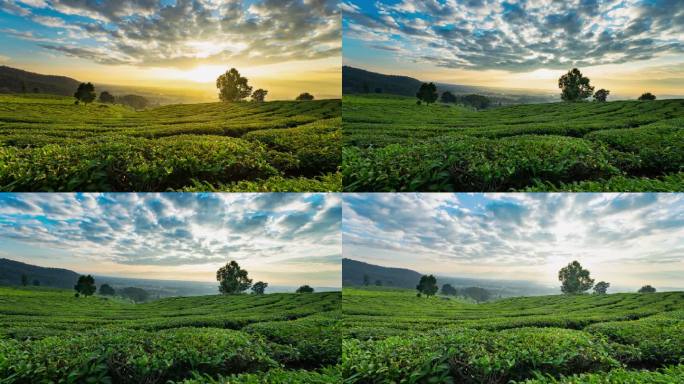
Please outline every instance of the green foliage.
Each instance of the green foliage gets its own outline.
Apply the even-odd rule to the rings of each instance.
[[[458,101],[457,100],[456,96],[449,91],[446,91],[442,93],[440,97],[440,101],[443,103],[455,103]]]
[[[250,288],[253,280],[248,278],[248,272],[240,267],[236,261],[232,260],[224,266],[219,269],[216,274],[216,279],[219,283],[219,291],[223,294],[239,294]]]
[[[268,92],[267,90],[259,88],[252,93],[251,97],[252,101],[257,102],[264,102]]]
[[[97,96],[95,92],[95,89],[92,83],[88,82],[89,83],[81,83],[78,87],[73,96],[80,102],[87,104],[93,102]]]
[[[483,302],[489,300],[491,296],[490,292],[486,289],[479,287],[467,287],[460,290],[460,292],[463,296],[471,299],[478,303]]]
[[[99,288],[99,289],[98,293],[101,295],[110,296],[114,296],[116,293],[115,289],[110,286],[111,285],[106,284],[102,284]]]
[[[219,91],[219,99],[224,102],[237,102],[249,97],[252,92],[252,87],[248,85],[248,79],[241,76],[238,70],[234,68],[232,68],[218,77],[216,81],[216,86]]]
[[[96,289],[94,278],[90,275],[81,275],[78,279],[77,283],[74,288],[78,294],[85,296],[90,296],[95,293]]]
[[[591,96],[595,87],[590,85],[590,79],[583,76],[577,68],[574,68],[559,78],[558,83],[558,87],[562,90],[561,97],[562,101],[581,101]]]
[[[642,286],[638,291],[640,293],[655,293],[656,291],[656,289],[650,285],[644,285],[646,286]]]
[[[645,92],[647,93],[644,93],[640,96],[639,96],[638,100],[643,101],[645,101],[656,100],[656,96],[649,92]]]
[[[590,278],[590,272],[582,267],[579,262],[574,261],[561,269],[558,273],[558,278],[561,283],[561,291],[566,294],[579,294],[591,289],[595,280]]]
[[[314,100],[314,96],[311,94],[307,92],[304,92],[297,96],[295,100],[300,101],[310,101]]]
[[[26,274],[22,274],[21,277],[21,285],[23,286],[27,286],[29,281],[29,279],[27,275]]]
[[[651,384],[668,384],[684,382],[684,365],[677,365],[653,371],[617,369],[606,372],[576,375],[558,378],[550,377],[546,377],[528,380],[523,383],[528,384],[642,384],[646,383]]]
[[[268,283],[260,281],[254,283],[251,288],[253,294],[262,295],[265,293],[265,289],[268,287]]]
[[[106,103],[113,104],[116,100],[114,96],[107,91],[103,91],[100,93],[99,100],[102,103]]]
[[[443,284],[442,288],[441,289],[441,294],[444,295],[449,295],[454,296],[458,294],[458,290],[449,284]]]
[[[145,290],[141,288],[135,287],[127,287],[119,290],[119,295],[123,297],[131,300],[136,303],[141,303],[147,301],[149,298],[149,293]]]
[[[438,289],[436,278],[432,275],[422,275],[416,289],[419,293],[426,295],[428,297],[435,295],[437,293]]]
[[[228,377],[220,376],[216,377],[212,377],[208,375],[195,375],[193,379],[188,379],[182,382],[182,384],[260,384],[267,383],[290,384],[322,384],[339,383],[342,379],[338,372],[331,369],[323,372],[307,371],[299,370],[299,371],[275,369],[264,373],[232,375]]]
[[[428,105],[435,102],[438,99],[439,95],[437,92],[437,89],[434,83],[430,82],[431,83],[423,83],[420,87],[416,94],[417,100],[422,102]]]
[[[314,288],[313,288],[308,285],[301,285],[296,291],[296,293],[300,294],[303,293],[312,293],[314,292]]]
[[[605,89],[599,89],[593,94],[594,101],[599,102],[606,102],[607,98],[610,93],[610,91]]]
[[[606,294],[608,289],[610,285],[610,283],[602,281],[600,281],[594,285],[594,293],[597,294]]]

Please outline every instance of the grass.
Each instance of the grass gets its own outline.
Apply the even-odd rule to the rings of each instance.
[[[385,95],[350,95],[343,98],[343,183],[346,191],[631,191],[684,191],[684,100],[630,101],[533,104],[497,108],[478,112],[458,106],[436,105],[416,105],[413,98]]]
[[[474,304],[455,299],[415,297],[415,291],[344,288],[343,293],[343,327],[344,331],[342,373],[346,383],[507,383],[512,382],[557,383],[635,383],[652,378],[654,383],[678,381],[684,369],[684,292],[668,292],[651,294],[567,295],[510,298],[481,304]]]
[[[340,358],[339,312],[341,295],[337,292],[306,294],[287,294],[181,297],[163,299],[143,304],[133,304],[101,297],[76,298],[71,291],[46,288],[16,288],[0,287],[0,383],[97,382],[123,383],[210,382],[256,383],[262,378],[298,383],[319,383],[338,374],[336,367]]]
[[[341,191],[339,171],[341,160],[341,100],[324,100],[307,102],[277,101],[262,103],[212,103],[172,105],[137,111],[118,105],[94,104],[86,106],[73,104],[73,98],[43,95],[0,95],[0,191],[165,191],[169,190],[228,191]]]

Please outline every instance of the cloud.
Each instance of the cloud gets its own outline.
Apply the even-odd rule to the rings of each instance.
[[[341,247],[339,228],[341,214],[337,216],[337,226],[330,224],[329,213],[339,207],[340,199],[332,194],[292,194],[288,198],[274,197],[268,204],[264,204],[268,194],[194,194],[184,193],[144,194],[19,194],[8,193],[0,196],[0,241],[6,239],[23,244],[17,256],[24,252],[30,254],[30,249],[66,250],[75,258],[130,265],[158,265],[162,266],[195,265],[222,263],[229,259],[274,262],[299,258],[327,263],[331,254],[339,254]]]
[[[371,49],[396,50],[395,58],[430,64],[440,67],[483,70],[494,69],[521,72],[542,68],[563,69],[575,66],[587,66],[622,63],[648,59],[667,54],[681,54],[684,50],[684,8],[680,0],[592,0],[552,1],[523,1],[501,2],[497,0],[466,1],[462,0],[403,0],[398,3],[353,0],[343,3],[344,37],[366,41]]]
[[[333,0],[271,0],[241,1],[179,0],[163,5],[157,0],[88,1],[80,0],[23,1],[0,0],[0,8],[7,13],[24,16],[32,15],[33,23],[55,29],[61,35],[67,32],[65,41],[40,45],[42,48],[68,56],[81,58],[101,64],[190,68],[202,64],[242,63],[251,65],[270,64],[290,61],[319,59],[339,56],[341,51],[341,17],[338,2]],[[56,36],[28,25],[25,31],[46,41]]]

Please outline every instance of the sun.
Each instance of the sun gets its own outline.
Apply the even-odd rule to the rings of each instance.
[[[188,70],[179,70],[178,72],[177,78],[202,83],[213,82],[223,73],[228,69],[224,66],[214,65],[200,65]]]

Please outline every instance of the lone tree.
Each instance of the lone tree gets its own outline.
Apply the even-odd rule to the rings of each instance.
[[[296,293],[300,294],[301,293],[312,293],[314,292],[314,288],[313,288],[308,285],[301,285],[296,291]]]
[[[416,94],[416,97],[421,101],[429,105],[429,104],[433,103],[437,100],[439,96],[437,92],[437,89],[434,83],[430,82],[431,83],[423,83]]]
[[[94,277],[90,275],[85,276],[81,275],[78,280],[74,288],[78,294],[85,296],[89,296],[95,293],[96,289]]]
[[[562,90],[561,97],[562,100],[572,102],[584,100],[592,95],[594,87],[590,85],[590,79],[583,76],[577,68],[574,68],[566,74],[560,77],[558,81],[558,87]]]
[[[448,284],[444,284],[441,289],[441,293],[444,295],[456,296],[458,294],[458,290],[449,284],[447,283]]]
[[[106,284],[102,284],[99,289],[99,293],[100,295],[109,296],[114,296],[116,293],[115,289],[110,286],[111,285]]]
[[[432,275],[422,275],[418,285],[416,287],[419,293],[426,295],[429,298],[437,293],[438,289],[436,278]]]
[[[483,302],[489,300],[491,296],[489,291],[483,288],[477,287],[468,287],[461,290],[461,293],[465,296],[470,298],[474,300],[478,303]]]
[[[217,78],[216,85],[219,91],[219,99],[224,102],[233,102],[240,101],[250,96],[252,92],[252,87],[248,85],[248,79],[241,76],[237,69],[231,67],[231,69]]]
[[[369,286],[370,284],[370,279],[368,275],[366,274],[364,274],[363,279],[363,285],[365,286]]]
[[[643,101],[645,101],[656,100],[656,96],[649,92],[646,92],[639,97],[638,100]]]
[[[446,91],[441,94],[440,101],[443,103],[455,103],[458,101],[457,100],[456,96],[449,91]]]
[[[252,285],[251,289],[253,294],[258,295],[262,295],[265,293],[265,289],[268,287],[268,283],[260,281],[257,282]]]
[[[27,286],[29,282],[29,279],[27,275],[26,274],[22,274],[21,277],[21,282],[22,286]]]
[[[257,102],[264,102],[266,97],[268,93],[268,91],[260,88],[260,89],[255,90],[251,95],[252,101]]]
[[[638,293],[655,293],[656,291],[656,289],[650,285],[644,285],[646,286],[642,286],[638,291]]]
[[[109,103],[111,104],[116,102],[115,97],[107,91],[104,91],[100,93],[99,100],[102,103]]]
[[[136,287],[127,287],[120,290],[120,295],[131,300],[136,303],[140,303],[148,300],[150,294],[146,290]]]
[[[311,94],[307,92],[304,92],[297,96],[295,100],[300,101],[309,101],[314,100],[314,96]]]
[[[607,98],[610,93],[610,91],[605,89],[599,89],[593,94],[594,101],[599,102],[606,102]]]
[[[375,285],[378,286],[382,286],[382,281],[378,279],[378,280],[375,281]]]
[[[558,275],[558,279],[562,282],[561,291],[566,294],[580,294],[592,288],[594,280],[590,278],[590,272],[582,267],[579,262],[573,261],[559,271]]]
[[[250,288],[253,280],[248,278],[248,272],[240,268],[239,264],[235,261],[231,261],[217,271],[216,278],[219,283],[219,291],[223,294],[238,294]]]
[[[597,294],[607,294],[607,289],[609,288],[610,284],[610,283],[602,281],[599,282],[594,285],[594,293]]]
[[[95,92],[95,89],[92,83],[88,82],[89,83],[81,83],[74,94],[74,97],[80,102],[87,104],[93,102],[97,96]]]

